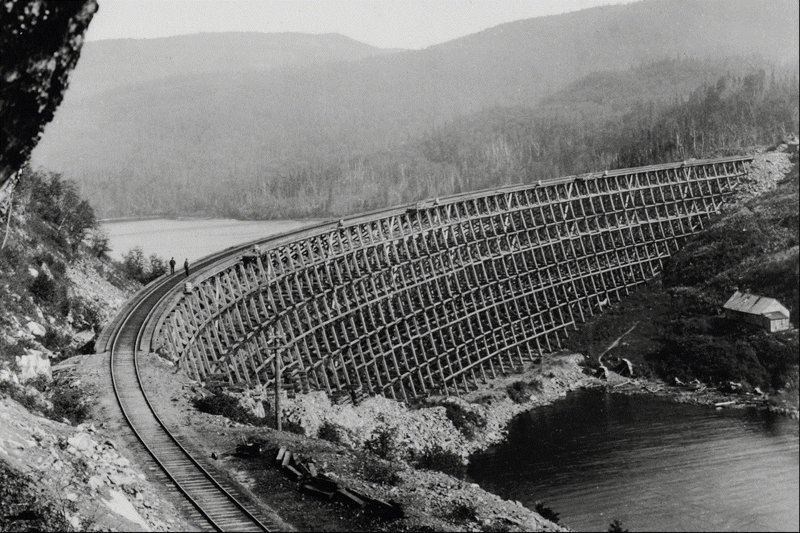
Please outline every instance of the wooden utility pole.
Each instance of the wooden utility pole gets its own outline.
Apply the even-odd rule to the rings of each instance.
[[[280,351],[279,347],[275,344],[274,351],[275,388],[275,397],[274,401],[275,405],[276,430],[282,431],[282,420],[280,402],[280,392],[282,385],[282,381],[281,376],[282,372]],[[277,343],[278,339],[282,339],[284,335],[276,335],[274,329],[275,328],[270,328],[269,335],[270,343]]]
[[[275,390],[275,406],[276,428],[278,431],[282,431],[282,421],[280,403],[281,375],[280,355],[277,347],[275,350],[275,367],[276,371]]]

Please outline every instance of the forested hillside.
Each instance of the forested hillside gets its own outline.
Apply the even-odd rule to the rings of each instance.
[[[764,68],[763,90],[756,96],[791,94],[791,77],[797,70],[797,2],[776,0],[772,2],[651,0],[511,23],[420,51],[399,52],[356,61],[263,71],[246,69],[234,75],[199,72],[113,88],[92,98],[68,99],[37,150],[33,161],[76,180],[102,216],[161,214],[196,214],[262,218],[336,215],[428,196],[643,160],[647,154],[666,158],[676,152],[667,148],[665,106],[696,106],[685,98],[692,91],[728,75],[731,85],[718,91],[723,99],[739,91],[736,80]],[[696,134],[689,154],[731,148],[728,140],[701,141]],[[652,128],[656,146],[648,149],[620,130],[630,125],[639,136]],[[685,141],[679,139],[675,146],[686,152]],[[757,128],[776,126],[772,119]]]
[[[631,98],[614,113],[603,103],[591,105],[596,93],[587,93],[586,99],[571,112],[545,105],[539,108],[496,108],[464,117],[390,149],[352,157],[314,162],[296,161],[254,180],[242,180],[238,174],[222,175],[205,187],[203,196],[193,193],[190,176],[167,181],[151,180],[143,184],[127,180],[104,181],[98,187],[84,190],[94,203],[113,213],[140,214],[179,212],[249,218],[333,216],[459,192],[608,168],[620,168],[668,161],[733,154],[756,144],[771,144],[798,128],[798,76],[788,71],[757,71],[742,76],[724,75],[711,80],[685,95],[668,100],[637,101]],[[659,69],[650,64],[641,69],[655,74]],[[626,80],[633,75],[625,71],[619,75]],[[676,67],[672,62],[663,63],[671,71]]]

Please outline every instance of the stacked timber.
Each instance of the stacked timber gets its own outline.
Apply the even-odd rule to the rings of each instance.
[[[304,461],[291,451],[282,446],[277,450],[268,447],[263,443],[245,443],[237,446],[236,453],[239,457],[255,458],[269,456],[273,457],[272,461],[288,479],[298,484],[298,490],[302,493],[327,502],[337,502],[349,508],[366,511],[383,520],[394,520],[404,517],[404,512],[400,504],[393,501],[385,501],[356,490],[343,484],[320,472],[313,461]]]

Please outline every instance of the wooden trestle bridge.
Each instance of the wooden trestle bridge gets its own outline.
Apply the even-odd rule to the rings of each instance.
[[[189,277],[194,289],[186,294],[178,284],[154,309],[140,349],[163,349],[196,379],[226,379],[230,384],[274,386],[276,357],[280,357],[283,381],[326,391],[353,390],[405,400],[432,392],[456,394],[557,348],[570,329],[659,273],[663,262],[715,215],[746,174],[751,158],[741,157],[677,163],[588,174],[453,196],[324,223],[262,241],[247,254],[239,248]]]

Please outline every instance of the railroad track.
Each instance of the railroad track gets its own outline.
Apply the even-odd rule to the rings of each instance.
[[[147,318],[161,299],[178,283],[182,282],[181,275],[173,275],[160,280],[138,294],[136,303],[129,307],[110,335],[110,370],[114,392],[125,419],[148,453],[183,497],[194,507],[205,522],[196,525],[204,529],[222,531],[271,531],[279,528],[263,518],[259,519],[231,493],[231,488],[226,488],[184,448],[156,414],[145,392],[138,370],[137,349]],[[198,266],[212,262],[218,257],[216,253],[202,262]]]

